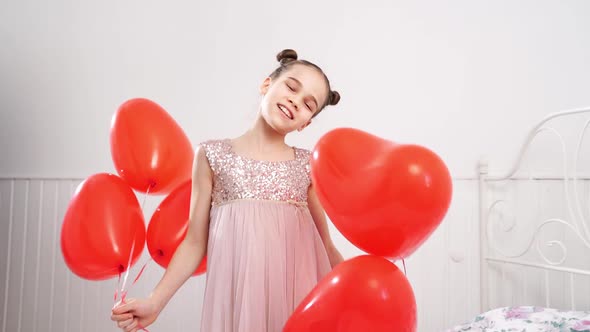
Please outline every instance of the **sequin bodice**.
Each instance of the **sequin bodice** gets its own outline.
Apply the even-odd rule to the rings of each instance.
[[[295,147],[295,159],[283,161],[266,161],[252,159],[238,155],[234,151],[228,138],[224,140],[212,140],[201,143],[207,157],[210,166],[214,174],[212,196],[212,204],[216,205],[236,200],[248,199],[293,202],[305,204],[307,200],[308,189],[310,184],[310,151]]]

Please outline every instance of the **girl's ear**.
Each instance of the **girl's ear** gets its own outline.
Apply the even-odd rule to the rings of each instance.
[[[260,86],[260,94],[262,95],[266,94],[268,90],[272,80],[270,77],[267,77]]]

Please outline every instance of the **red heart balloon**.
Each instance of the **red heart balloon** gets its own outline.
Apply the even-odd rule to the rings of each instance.
[[[140,256],[145,244],[145,228],[143,215],[138,201],[133,191],[122,179],[115,175],[103,173],[99,173],[89,177],[79,185],[73,197],[70,201],[65,215],[61,231],[61,249],[66,264],[73,273],[83,278],[91,280],[101,280],[113,277],[126,270],[131,256],[131,266],[135,263]]]
[[[314,147],[311,163],[311,176],[319,198],[332,222],[349,241],[365,252],[394,259],[408,257],[428,238],[441,222],[449,207],[452,193],[452,184],[449,172],[442,160],[434,153],[426,148],[416,145],[397,144],[356,129],[346,128],[339,128],[325,134]]]
[[[343,262],[336,266],[330,273],[325,276],[298,306],[285,325],[283,332],[355,332],[360,331],[383,332],[407,332],[416,330],[416,306],[414,294],[411,286],[404,275],[394,264],[379,256],[362,255]]]
[[[136,97],[122,104],[112,118],[110,137],[111,153],[115,167],[119,175],[133,188],[144,193],[148,191],[152,194],[167,194],[183,182],[191,178],[194,151],[190,142],[181,128],[175,121],[161,106],[150,100]]]
[[[147,231],[147,244],[150,255],[160,266],[167,268],[178,246],[182,241],[186,235],[188,228],[188,223],[192,186],[192,182],[190,179],[171,192],[160,204],[154,213],[149,223]],[[207,261],[205,256],[193,274],[194,277],[205,272]]]

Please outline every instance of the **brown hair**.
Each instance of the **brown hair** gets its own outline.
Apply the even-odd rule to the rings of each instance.
[[[319,71],[323,76],[326,82],[328,89],[328,94],[326,102],[324,103],[314,115],[314,118],[318,114],[328,105],[335,105],[339,102],[340,98],[340,94],[336,91],[331,91],[329,80],[321,68],[314,64],[306,60],[298,59],[298,55],[294,50],[290,49],[285,49],[277,54],[276,59],[281,65],[273,71],[269,76],[271,79],[275,79],[280,76],[283,72],[287,71],[290,67],[296,64],[300,64],[312,67]]]

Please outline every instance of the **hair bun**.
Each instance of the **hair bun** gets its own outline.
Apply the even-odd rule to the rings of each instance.
[[[337,105],[340,100],[340,94],[336,91],[332,91],[331,90],[330,95],[329,105]]]
[[[285,64],[298,59],[298,55],[297,55],[296,51],[295,51],[291,49],[285,49],[280,52],[279,52],[276,57],[278,62],[279,61],[281,64]]]

